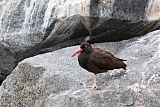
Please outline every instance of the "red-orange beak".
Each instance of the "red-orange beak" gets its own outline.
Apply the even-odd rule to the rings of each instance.
[[[75,52],[71,57],[73,57],[82,52],[84,50],[80,48],[80,49]]]

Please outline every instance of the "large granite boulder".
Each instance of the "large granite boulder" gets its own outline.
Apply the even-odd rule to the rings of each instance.
[[[160,65],[160,50],[160,30],[157,30],[146,35],[142,37],[138,37],[118,42],[114,42],[102,43],[93,44],[93,47],[99,47],[103,49],[108,50],[114,53],[114,55],[127,60],[127,64],[128,66],[126,71],[122,70],[115,70],[100,74],[97,77],[98,84],[98,88],[94,90],[87,89],[80,85],[81,81],[87,83],[87,85],[91,84],[92,78],[91,74],[83,69],[79,66],[77,61],[77,57],[73,58],[71,56],[72,53],[80,47],[78,46],[70,47],[62,49],[52,52],[40,55],[35,56],[31,58],[26,59],[19,63],[18,65],[2,84],[0,88],[0,101],[1,107],[9,106],[16,107],[21,107],[25,106],[30,107],[124,107],[128,106],[133,107],[160,107],[160,71],[159,73]]]
[[[160,28],[159,19],[160,17],[159,12],[160,0],[120,0],[78,0],[40,0],[0,0],[0,41],[6,43],[12,49],[18,62],[26,58],[36,55],[66,47],[76,45],[82,42],[88,35],[90,38],[90,42],[94,43],[96,42],[117,41],[143,35],[149,32]]]
[[[61,44],[60,48],[67,46],[76,44],[75,39],[84,37],[88,36],[92,36],[91,40],[94,42],[115,41],[125,39],[131,38],[131,37],[143,35],[158,28],[159,27],[159,23],[158,19],[160,18],[159,12],[159,8],[160,4],[159,0],[149,1],[151,0],[120,0],[122,1],[116,0],[82,0],[78,1],[72,0],[48,0],[44,1],[40,0],[11,0],[13,1],[5,0],[1,0],[0,3],[1,8],[0,11],[0,40],[3,41],[20,53],[23,51],[26,51],[22,53],[25,54],[27,50],[35,51],[33,47],[39,45],[39,51],[44,48],[55,47],[60,44]]]

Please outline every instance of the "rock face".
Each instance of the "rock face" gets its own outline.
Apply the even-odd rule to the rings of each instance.
[[[146,35],[142,37],[133,38],[128,40],[124,40],[119,42],[111,42],[105,43],[93,44],[93,47],[99,47],[103,49],[108,50],[114,53],[114,55],[127,60],[128,67],[126,71],[120,70],[109,71],[105,73],[97,75],[98,89],[93,90],[87,89],[80,85],[80,82],[84,82],[88,85],[91,84],[91,74],[83,69],[78,65],[77,58],[71,58],[70,55],[77,50],[79,46],[65,48],[63,49],[26,59],[19,63],[17,67],[13,71],[1,85],[0,100],[1,107],[9,106],[16,107],[20,107],[24,106],[31,107],[124,107],[128,106],[133,107],[160,107],[160,71],[159,73],[160,65],[160,30],[157,30]]]
[[[39,0],[29,0],[31,1],[23,0],[14,0],[10,1],[6,0],[2,0],[0,3],[1,7],[0,26],[0,39],[9,45],[13,48],[20,53],[24,50],[25,51],[29,49],[33,52],[35,48],[31,49],[36,45],[40,45],[38,50],[44,49],[43,44],[48,48],[57,45],[62,44],[62,48],[68,41],[73,41],[66,46],[78,44],[73,40],[75,39],[85,37],[89,35],[93,37],[93,42],[97,42],[112,41],[126,39],[136,36],[144,35],[150,31],[157,29],[159,26],[159,21],[155,21],[160,18],[159,11],[159,0],[149,1],[151,0],[143,0],[145,1],[135,0],[122,1],[114,0],[83,0],[79,1],[75,0],[45,0],[47,1]],[[86,32],[76,36],[77,32]],[[48,41],[54,44],[49,45]],[[51,40],[46,40],[46,38],[51,38]],[[61,42],[54,43],[55,40]],[[66,39],[61,39],[62,37]],[[112,35],[113,37],[109,36]],[[70,22],[73,21],[73,23]]]
[[[117,41],[131,38],[136,36],[140,36],[154,30],[159,29],[160,24],[159,20],[160,16],[159,12],[160,2],[159,0],[120,0],[122,1],[116,0],[58,0],[0,0],[0,41],[8,45],[10,50],[13,50],[13,55],[14,53],[17,63],[26,58],[36,55],[70,46],[76,45],[84,41],[86,37],[89,37],[91,43],[100,42],[113,41]],[[4,74],[8,76],[8,73]]]
[[[8,45],[2,42],[0,42],[0,85],[4,79],[5,79],[7,75],[9,75],[16,65],[17,65],[16,60],[14,57],[13,51],[8,47],[10,46],[6,46]]]

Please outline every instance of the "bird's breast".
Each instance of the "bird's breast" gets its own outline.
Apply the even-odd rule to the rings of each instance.
[[[85,53],[81,53],[80,55],[79,53],[78,59],[79,65],[83,68],[87,70],[88,68],[88,63],[89,57],[90,55]]]

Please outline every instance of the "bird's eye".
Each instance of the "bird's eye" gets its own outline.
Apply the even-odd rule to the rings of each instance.
[[[86,44],[85,47],[88,47]]]

